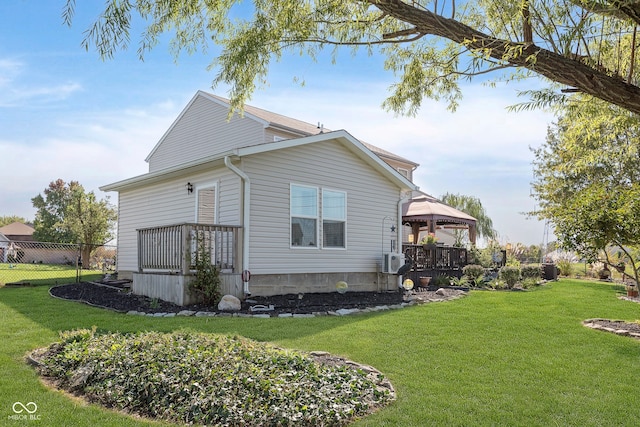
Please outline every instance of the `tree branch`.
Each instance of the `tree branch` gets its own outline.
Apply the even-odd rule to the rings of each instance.
[[[518,67],[526,68],[551,80],[577,89],[640,115],[640,88],[630,84],[617,77],[613,77],[580,61],[560,55],[532,44],[515,43],[510,41],[491,37],[460,22],[442,17],[425,9],[419,9],[399,0],[368,0],[366,1],[389,15],[414,27],[422,34],[442,37],[465,46],[471,50]]]

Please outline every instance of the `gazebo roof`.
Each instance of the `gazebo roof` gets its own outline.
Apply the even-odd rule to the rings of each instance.
[[[425,223],[430,222],[434,222],[439,225],[454,224],[461,224],[475,226],[477,221],[474,217],[452,207],[425,193],[413,198],[403,205],[403,209],[402,218],[403,222]]]

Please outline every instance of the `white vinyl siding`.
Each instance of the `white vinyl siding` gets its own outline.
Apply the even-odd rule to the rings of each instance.
[[[163,137],[149,157],[149,172],[153,172],[178,165],[223,153],[231,149],[256,144],[263,141],[265,133],[263,124],[249,118],[236,115],[229,121],[227,121],[228,108],[202,96],[198,96],[193,101],[183,112]]]
[[[382,257],[383,244],[380,230],[384,217],[396,219],[400,189],[356,156],[344,146],[334,141],[328,141],[243,157],[240,167],[251,177],[251,196],[250,267],[253,274],[317,273],[326,272],[375,272]],[[347,198],[346,217],[349,221],[345,244],[348,250],[302,250],[291,246],[290,203],[290,183],[312,187],[344,190]]]
[[[124,190],[119,193],[118,248],[118,270],[125,271],[137,271],[137,229],[194,222],[196,215],[196,191],[188,193],[186,189],[186,182],[192,182],[197,189],[200,182],[209,183],[213,181],[218,181],[217,190],[218,205],[217,220],[219,224],[230,225],[241,225],[240,210],[240,179],[224,167],[215,171],[196,174],[164,181],[131,190]]]

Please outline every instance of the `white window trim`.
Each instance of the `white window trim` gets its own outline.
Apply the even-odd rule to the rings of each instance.
[[[303,250],[316,250],[321,247],[320,242],[321,235],[320,234],[320,220],[321,222],[320,213],[320,188],[316,186],[306,185],[302,184],[290,183],[290,190],[289,194],[290,198],[289,209],[289,241],[290,249]],[[292,237],[291,233],[292,219],[294,217],[292,214],[292,196],[293,194],[292,187],[298,187],[314,189],[316,193],[316,215],[314,216],[296,215],[297,218],[301,218],[316,219],[316,241],[314,246],[300,245],[301,246],[292,245]]]
[[[346,191],[342,190],[335,189],[329,188],[322,188],[322,194],[321,199],[323,203],[321,211],[322,234],[322,250],[340,250],[342,251],[347,250],[347,240],[348,218],[347,210],[348,202],[348,196]],[[344,247],[330,246],[325,246],[324,241],[324,219],[328,220],[339,221],[344,221]],[[342,193],[344,196],[344,219],[338,219],[325,216],[324,211],[324,191],[328,191],[338,193]]]
[[[411,180],[410,173],[409,169],[399,167],[398,166],[397,171],[406,178]]]

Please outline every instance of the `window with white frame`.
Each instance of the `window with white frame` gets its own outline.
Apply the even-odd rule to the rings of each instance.
[[[346,234],[346,192],[322,189],[322,218],[323,240],[323,247],[328,248],[345,248]]]
[[[397,170],[398,172],[406,178],[409,179],[409,170],[407,169],[398,167]]]
[[[318,248],[318,243],[318,188],[314,187],[291,184],[290,197],[291,247],[309,247]]]

